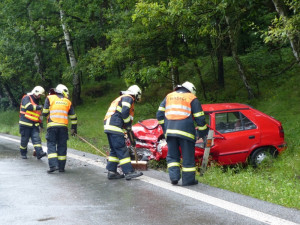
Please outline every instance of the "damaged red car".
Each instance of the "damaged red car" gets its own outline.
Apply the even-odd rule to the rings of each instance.
[[[284,139],[284,131],[281,122],[266,114],[247,105],[238,103],[220,103],[216,104],[201,104],[206,116],[206,121],[214,132],[213,138],[213,142],[210,153],[210,159],[220,165],[231,165],[241,163],[249,163],[256,166],[262,162],[268,155],[276,156],[288,147]],[[132,127],[136,140],[136,149],[139,160],[158,160],[166,158],[168,149],[166,142],[163,135],[163,130],[156,119],[148,119],[137,123]],[[201,139],[196,142],[195,147],[195,155],[196,161],[201,162],[204,152],[204,143]]]

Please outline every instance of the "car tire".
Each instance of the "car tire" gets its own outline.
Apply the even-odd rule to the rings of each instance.
[[[276,149],[268,147],[262,147],[257,149],[256,149],[251,153],[250,158],[250,164],[255,168],[257,168],[262,162],[268,158],[268,156],[275,157],[277,156],[277,152]]]

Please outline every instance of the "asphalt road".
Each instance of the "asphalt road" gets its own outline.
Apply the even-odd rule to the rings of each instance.
[[[300,211],[276,205],[245,196],[200,184],[190,187],[174,186],[170,184],[166,173],[152,170],[145,171],[143,176],[134,180],[128,181],[124,179],[111,181],[107,180],[107,174],[105,168],[105,158],[71,149],[68,149],[66,172],[62,173],[47,174],[48,163],[46,158],[38,160],[32,156],[32,145],[29,146],[29,159],[25,160],[20,158],[19,151],[19,137],[0,134],[0,225],[21,225],[49,224],[80,225],[85,224],[89,225],[98,224],[105,225],[126,224],[167,224],[193,224],[214,225],[241,224],[246,225],[267,224],[290,225],[300,224]]]

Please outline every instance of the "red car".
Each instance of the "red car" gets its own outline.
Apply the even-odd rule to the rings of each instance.
[[[203,104],[202,107],[206,117],[206,121],[214,131],[213,142],[210,153],[210,159],[221,165],[227,165],[250,162],[254,166],[262,162],[266,157],[269,152],[272,156],[276,156],[287,148],[287,144],[284,140],[284,131],[281,123],[277,120],[245,104],[233,103],[221,103],[217,104]],[[141,160],[152,159],[159,160],[166,157],[167,153],[167,147],[165,139],[163,137],[163,132],[161,127],[155,119],[150,119],[139,122],[133,126],[133,131],[137,139],[137,143],[136,148]],[[204,152],[204,145],[202,141],[197,141],[195,145],[195,154],[196,160],[201,160]]]

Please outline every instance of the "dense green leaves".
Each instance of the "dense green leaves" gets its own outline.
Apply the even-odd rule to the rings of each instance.
[[[138,83],[144,88],[155,83],[166,83],[170,86],[188,79],[203,89],[205,95],[204,87],[213,81],[218,83],[220,88],[226,89],[226,73],[223,63],[223,58],[233,56],[243,80],[249,80],[249,84],[245,83],[247,89],[257,85],[256,74],[271,74],[272,67],[268,72],[264,66],[257,67],[254,55],[257,50],[260,58],[261,49],[265,51],[273,51],[291,45],[291,51],[297,59],[299,52],[300,2],[295,0],[244,0],[240,1],[232,0],[161,0],[157,1],[149,0],[114,0],[110,1],[106,0],[1,0],[0,5],[0,72],[1,80],[0,91],[5,97],[6,89],[11,89],[13,97],[17,99],[25,92],[38,84],[48,89],[62,82],[75,90],[78,86],[74,83],[74,79],[77,75],[83,84],[118,77],[125,80],[127,84]],[[77,63],[74,69],[70,64],[70,53],[66,45],[66,37],[62,28],[63,23],[70,35],[70,43]],[[207,61],[211,66],[211,70],[207,71],[207,66],[199,63],[204,58],[211,58]],[[249,53],[250,62],[242,62],[239,57]],[[62,21],[60,17],[61,9],[65,14]],[[74,97],[80,98],[79,91]],[[192,65],[186,71],[187,65]]]

